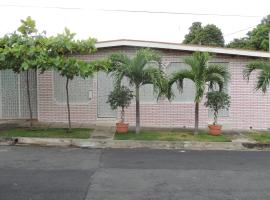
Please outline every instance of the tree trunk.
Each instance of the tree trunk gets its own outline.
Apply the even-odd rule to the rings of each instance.
[[[198,130],[199,118],[199,102],[196,102],[195,105],[195,125],[194,134],[197,135],[198,134]]]
[[[32,114],[31,99],[30,93],[29,80],[29,70],[27,70],[26,73],[26,79],[27,91],[28,105],[29,109],[30,121],[30,126],[31,130],[33,126],[32,122],[33,124],[32,120],[33,120]]]
[[[214,125],[217,125],[217,122],[218,112],[215,111],[214,114]]]
[[[68,117],[68,132],[72,131],[71,130],[71,124],[70,115],[70,111],[69,96],[69,91],[68,86],[69,82],[69,78],[67,78],[66,81],[66,93],[67,103]]]
[[[121,112],[121,122],[124,123],[125,119],[125,115],[124,117],[125,114],[124,107],[122,107]]]
[[[139,134],[140,132],[140,109],[139,94],[139,87],[140,86],[136,85],[136,134]]]

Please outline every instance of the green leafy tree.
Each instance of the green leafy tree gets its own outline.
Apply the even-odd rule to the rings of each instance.
[[[229,48],[235,48],[248,49],[252,49],[250,46],[250,42],[248,38],[249,37],[243,37],[245,38],[235,39],[226,46]]]
[[[185,38],[183,42],[185,44],[199,44],[200,40],[199,42],[199,36],[203,29],[202,24],[201,22],[193,22],[190,28],[189,29],[189,33],[185,35]]]
[[[222,32],[217,26],[213,24],[209,24],[203,27],[201,23],[202,22],[194,22],[190,28],[189,27],[189,32],[186,36],[185,34],[185,38],[183,42],[185,44],[195,44],[213,46],[224,46],[224,40]]]
[[[7,55],[6,47],[7,47],[9,42],[9,38],[7,35],[1,38],[0,39],[0,70],[4,70],[9,68],[9,66],[8,66],[6,61],[7,61],[6,57],[7,58],[6,54]]]
[[[115,80],[116,86],[121,85],[121,81],[125,78],[127,78],[131,86],[135,86],[136,108],[136,133],[138,134],[140,131],[140,103],[139,99],[140,93],[140,87],[146,84],[152,84],[155,92],[160,94],[164,93],[164,87],[165,89],[167,84],[166,80],[165,75],[161,69],[151,66],[151,62],[153,62],[161,64],[161,56],[154,51],[150,49],[141,49],[136,52],[135,57],[131,58],[125,54],[121,53],[116,54],[112,54],[109,59],[110,66],[110,70]]]
[[[113,110],[115,110],[119,107],[121,107],[121,122],[124,122],[125,120],[125,108],[126,108],[130,105],[131,101],[132,100],[134,96],[132,92],[128,87],[124,86],[119,86],[115,87],[113,91],[112,91],[108,97],[108,101],[107,101],[110,105]]]
[[[247,65],[243,71],[243,75],[245,79],[249,80],[250,76],[254,71],[258,71],[257,80],[257,82],[255,88],[257,90],[262,90],[263,93],[266,93],[268,87],[270,82],[270,62],[265,60],[257,60],[252,62],[251,62]]]
[[[217,125],[218,112],[222,109],[228,109],[230,105],[230,96],[227,94],[223,92],[217,91],[211,91],[213,92],[208,92],[206,97],[207,99],[207,100],[204,105],[207,107],[208,107],[214,111],[214,125]]]
[[[210,57],[209,53],[203,52],[195,52],[192,56],[185,58],[184,61],[191,68],[183,70],[180,70],[172,74],[169,81],[168,96],[169,99],[173,98],[172,87],[173,84],[176,83],[181,93],[183,90],[183,81],[186,79],[193,81],[195,86],[195,100],[194,98],[195,104],[195,126],[194,133],[198,135],[199,113],[199,104],[203,97],[207,85],[208,83],[210,90],[216,83],[219,87],[221,91],[229,78],[229,73],[226,67],[216,64],[209,64]]]
[[[234,48],[242,48],[246,49],[259,50],[268,51],[269,47],[269,41],[270,21],[270,15],[266,16],[268,17],[263,18],[263,19],[260,24],[257,25],[253,30],[248,32],[246,37],[241,38],[239,39],[235,39],[227,45],[227,47]]]
[[[89,54],[94,53],[96,50],[95,45],[96,39],[92,38],[88,38],[87,40],[76,40],[74,37],[76,33],[71,33],[69,29],[65,28],[64,32],[63,34],[59,34],[55,37],[50,37],[47,46],[49,54],[49,65],[60,73],[60,75],[66,78],[66,88],[65,86],[66,94],[67,105],[68,117],[68,131],[72,130],[71,129],[70,109],[69,94],[69,84],[71,80],[75,77],[79,76],[84,78],[90,76],[95,72],[102,69],[106,70],[106,61],[96,61],[90,62],[84,61],[79,59],[76,55]]]
[[[43,66],[46,62],[47,57],[46,56],[46,39],[44,35],[39,33],[35,27],[35,21],[30,18],[32,17],[27,17],[26,20],[21,20],[21,26],[17,30],[19,31],[13,33],[9,35],[5,35],[1,40],[1,46],[2,51],[1,56],[1,66],[5,65],[7,69],[12,69],[14,72],[19,74],[26,71],[26,79],[27,95],[29,111],[30,119],[30,126],[32,129],[32,106],[30,94],[29,77],[29,69],[35,70],[38,68]]]

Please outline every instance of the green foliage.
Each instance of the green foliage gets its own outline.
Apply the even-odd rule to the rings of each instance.
[[[137,140],[158,141],[195,141],[214,142],[228,142],[232,141],[228,137],[224,135],[214,136],[209,135],[208,133],[202,132],[201,131],[199,135],[193,135],[191,131],[190,130],[176,131],[154,131],[148,130],[150,131],[142,131],[141,134],[134,134],[134,132],[129,132],[125,134],[118,134],[116,133],[114,137],[115,140]]]
[[[121,84],[122,81],[125,77],[128,78],[129,84],[132,86],[141,86],[147,84],[153,84],[154,91],[161,95],[165,88],[166,84],[166,80],[164,72],[161,69],[161,59],[160,55],[156,52],[150,49],[141,49],[136,52],[135,58],[129,58],[126,54],[120,53],[112,54],[109,59],[109,71],[111,71],[115,81],[116,86]],[[159,64],[159,68],[155,67],[151,63]]]
[[[264,18],[263,19],[260,24],[257,25],[253,30],[248,32],[246,37],[238,39],[235,39],[227,45],[227,47],[236,48],[242,48],[246,49],[259,50],[268,51],[269,47],[269,41],[270,21],[270,15],[269,15]]]
[[[43,34],[39,34],[35,26],[35,21],[31,19],[32,18],[28,16],[26,20],[21,20],[22,24],[18,29],[18,31],[11,34],[7,35],[0,39],[0,48],[1,58],[0,56],[1,64],[1,69],[12,69],[14,72],[19,73],[23,71],[26,71],[30,69],[34,69],[41,68],[47,64],[48,56],[46,46],[47,39]]]
[[[248,37],[244,37],[244,38],[237,39],[237,38],[233,40],[233,41],[228,44],[227,45],[226,47],[230,48],[234,48],[249,49],[253,49],[250,47],[250,43]]]
[[[12,69],[14,72],[19,73],[23,71],[27,71],[27,86],[30,114],[30,118],[32,118],[29,86],[28,75],[28,69],[39,69],[42,73],[49,69],[56,69],[59,71],[60,75],[67,78],[66,89],[67,95],[68,113],[70,115],[68,99],[68,82],[76,76],[87,77],[91,75],[95,72],[101,69],[106,69],[107,60],[89,62],[81,60],[77,57],[79,55],[92,53],[96,51],[95,46],[96,39],[92,38],[88,38],[87,40],[75,40],[75,33],[71,33],[69,29],[65,28],[64,34],[58,34],[57,36],[48,38],[43,34],[38,33],[35,22],[31,17],[27,17],[25,20],[21,20],[21,25],[14,34],[6,35],[0,39],[0,69]],[[69,115],[69,125],[70,123],[70,117]]]
[[[266,93],[268,87],[270,82],[270,62],[266,60],[258,60],[248,63],[248,64],[243,71],[243,75],[245,79],[249,80],[249,78],[252,72],[258,70],[259,72],[257,76],[257,82],[255,88],[256,90],[260,90],[261,89],[263,93]]]
[[[28,103],[30,119],[30,125],[32,128],[32,113],[30,93],[29,82],[29,70],[32,69],[37,70],[35,69],[41,68],[47,64],[47,59],[48,59],[47,55],[46,42],[44,35],[38,33],[37,29],[35,27],[35,21],[31,19],[32,18],[28,16],[26,20],[21,20],[22,23],[17,32],[7,35],[0,39],[0,69],[12,69],[16,73],[20,73],[26,70],[26,79],[27,91]]]
[[[185,34],[185,38],[183,42],[185,44],[196,44],[214,46],[224,46],[224,40],[222,32],[217,26],[213,24],[209,24],[203,27],[201,23],[202,22],[194,22],[190,28],[189,27],[189,32],[186,36]]]
[[[129,88],[125,86],[117,86],[119,87],[115,87],[113,91],[109,94],[107,104],[108,102],[113,110],[114,110],[118,108],[119,107],[123,108],[127,108],[130,104],[134,96]]]
[[[230,96],[227,94],[223,92],[217,91],[211,91],[213,92],[208,92],[206,98],[207,96],[207,100],[204,105],[207,107],[208,107],[214,111],[214,125],[218,124],[217,123],[217,119],[219,110],[224,109],[228,109],[230,105]]]
[[[230,76],[227,68],[221,65],[215,64],[209,64],[210,57],[209,53],[205,52],[195,52],[191,56],[184,59],[185,63],[191,67],[188,69],[178,71],[172,74],[169,80],[167,92],[167,98],[172,99],[174,95],[172,92],[172,86],[175,82],[181,93],[183,91],[183,87],[184,79],[188,79],[194,82],[195,88],[195,126],[194,133],[196,134],[198,133],[199,113],[199,103],[203,97],[207,84],[208,84],[211,90],[216,83],[219,87],[221,92],[225,83],[229,80]]]
[[[78,128],[74,129],[69,133],[71,134],[66,134],[66,129],[62,128],[34,128],[31,130],[30,130],[26,128],[13,128],[15,129],[2,130],[1,135],[1,137],[31,137],[50,138],[70,138],[87,139],[89,138],[92,131],[91,129],[83,128]]]
[[[6,68],[12,69],[14,72],[19,73],[23,71],[27,71],[29,69],[36,69],[41,67],[46,64],[47,57],[46,48],[46,41],[44,37],[40,35],[35,37],[31,37],[20,35],[16,33],[12,33],[14,34],[4,36],[4,38],[0,39],[5,42],[1,55],[1,61],[5,64]]]
[[[62,34],[59,34],[55,37],[50,37],[47,43],[47,47],[49,55],[49,66],[58,70],[61,76],[63,76],[71,80],[76,76],[86,77],[91,75],[100,69],[106,69],[105,61],[99,61],[101,62],[94,61],[90,62],[81,60],[75,56],[77,55],[94,53],[96,50],[95,45],[96,39],[92,38],[88,38],[87,40],[77,40],[74,38],[76,34],[71,32],[66,27]]]
[[[189,29],[189,33],[185,35],[185,38],[183,42],[185,44],[199,44],[198,35],[199,37],[200,33],[202,30],[203,29],[202,26],[201,22],[193,22],[190,28]]]
[[[176,83],[181,93],[183,90],[183,85],[184,79],[188,79],[194,82],[195,88],[195,102],[200,102],[203,96],[207,83],[211,89],[215,84],[219,85],[220,90],[222,90],[225,83],[229,80],[230,76],[227,68],[221,65],[215,64],[210,64],[208,63],[211,57],[209,53],[205,52],[195,52],[192,56],[185,58],[184,62],[191,67],[185,70],[181,70],[174,73],[170,76],[168,92],[167,95],[169,99],[172,99],[174,95],[171,90],[174,83]]]
[[[122,79],[127,78],[131,86],[135,86],[136,94],[136,133],[140,133],[140,117],[139,94],[139,88],[143,85],[148,84],[152,84],[155,92],[159,94],[159,96],[166,93],[167,85],[167,81],[164,73],[161,69],[161,58],[159,54],[151,49],[147,48],[148,49],[141,49],[137,51],[135,57],[131,58],[127,55],[122,53],[112,54],[109,58],[109,70],[112,74],[114,78],[115,84],[117,86],[121,85]],[[159,64],[158,68],[151,65],[151,63]]]
[[[251,132],[247,133],[247,136],[256,141],[260,143],[270,143],[270,133],[265,131],[253,131],[250,133]]]
[[[74,38],[76,34],[71,32],[68,28],[65,28],[64,32],[54,37],[50,37],[48,43],[48,49],[50,53],[51,56],[65,56],[81,54],[90,54],[95,52],[96,50],[95,46],[96,40],[95,38],[89,38],[85,40],[77,40]]]
[[[91,62],[85,61],[80,59],[76,56],[84,54],[88,54],[92,53],[96,51],[95,45],[96,39],[92,38],[88,38],[87,40],[77,40],[74,38],[76,34],[71,32],[69,29],[65,28],[64,32],[54,37],[50,37],[47,42],[47,48],[49,56],[48,63],[49,61],[49,67],[54,68],[52,69],[57,69],[61,76],[66,77],[66,92],[67,100],[68,120],[68,124],[69,128],[68,130],[70,133],[71,127],[70,111],[69,98],[69,80],[73,80],[75,76],[80,76],[84,78],[90,76],[95,72],[101,68],[106,68],[102,64],[98,65],[97,61]],[[42,70],[46,70],[46,68]]]
[[[38,32],[36,28],[36,24],[34,20],[29,16],[24,20],[21,20],[21,24],[22,23],[20,27],[17,29],[22,35],[27,36],[32,35],[30,34],[36,33]]]

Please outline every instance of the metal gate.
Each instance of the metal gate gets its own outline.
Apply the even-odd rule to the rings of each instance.
[[[98,96],[97,100],[98,118],[115,118],[116,116],[116,111],[112,110],[110,106],[107,102],[108,97],[109,93],[113,90],[113,80],[111,76],[106,74],[105,72],[98,72],[97,79],[97,92]]]
[[[27,95],[26,80],[26,71],[20,74],[16,74],[11,70],[2,70],[0,73],[0,119],[29,119],[29,112]],[[37,80],[36,73],[33,69],[29,73],[29,77],[30,95],[33,114],[33,118],[37,118]]]

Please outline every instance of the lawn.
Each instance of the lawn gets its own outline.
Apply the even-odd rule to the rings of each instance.
[[[191,132],[186,132],[164,131],[141,131],[141,133],[139,134],[135,134],[135,132],[129,132],[125,134],[120,134],[116,133],[114,139],[119,140],[145,140],[170,141],[194,141],[215,142],[231,142],[230,138],[224,135],[217,136],[213,136],[209,135],[208,134],[203,132],[198,134],[199,135],[193,135],[193,133]]]
[[[70,138],[85,139],[89,138],[92,130],[91,129],[81,128],[76,128],[72,129],[72,131],[67,133],[65,128],[35,128],[32,130],[25,128],[15,128],[13,129],[12,129],[0,131],[0,137],[33,137],[52,138]]]
[[[252,139],[258,142],[263,143],[270,143],[270,133],[268,132],[251,132],[253,133],[248,133],[247,136],[248,136]]]

